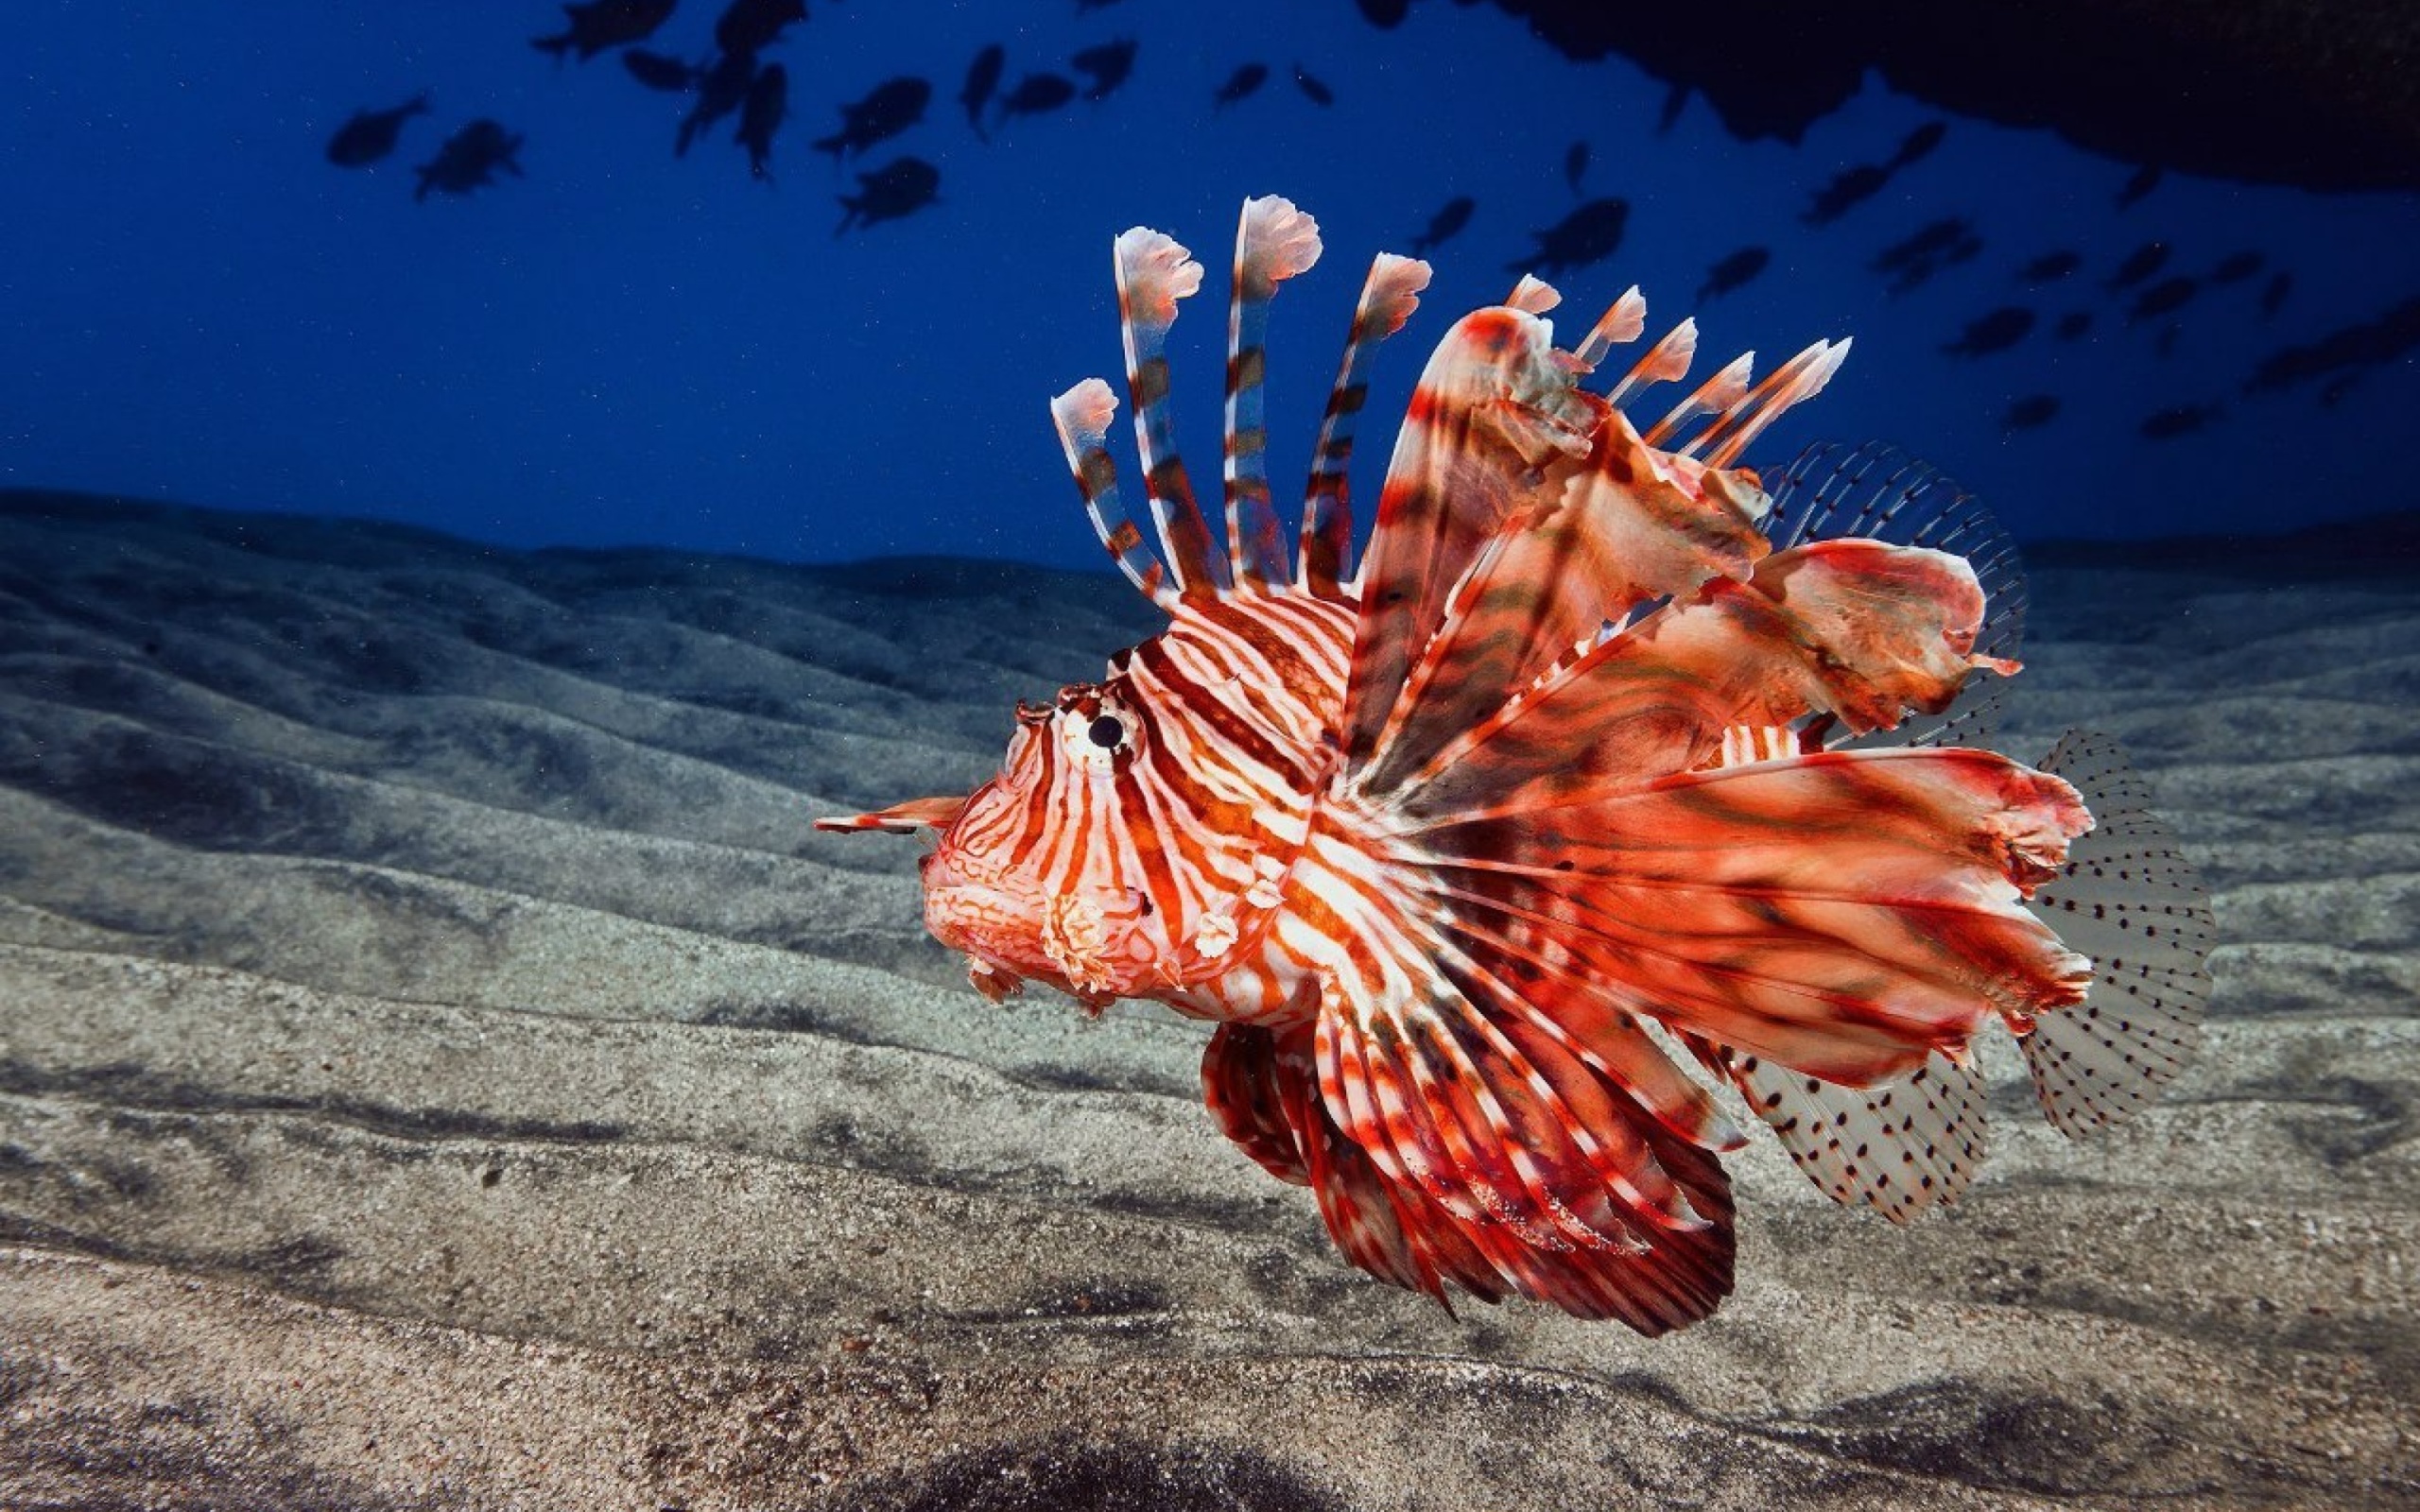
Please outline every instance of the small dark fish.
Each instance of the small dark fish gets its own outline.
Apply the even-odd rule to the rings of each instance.
[[[1119,39],[1082,49],[1069,60],[1076,70],[1089,76],[1091,82],[1084,92],[1085,97],[1093,101],[1103,100],[1124,83],[1132,70],[1138,43],[1132,39]]]
[[[2354,372],[2400,361],[2420,350],[2420,297],[2413,297],[2373,319],[2335,330],[2313,343],[2285,349],[2265,358],[2246,386],[2246,392],[2283,388],[2301,382]]]
[[[459,195],[494,181],[494,170],[500,168],[518,178],[524,175],[514,157],[525,140],[491,119],[481,118],[472,121],[448,138],[436,158],[415,169],[420,179],[413,198],[424,200],[432,190]]]
[[[2153,346],[2154,354],[2164,360],[2172,356],[2177,346],[2182,331],[2181,322],[2169,321],[2160,332],[2154,339]]]
[[[1075,86],[1063,77],[1048,73],[1035,73],[1024,77],[1013,89],[1000,99],[1000,119],[1005,120],[1011,117],[1043,113],[1058,109],[1073,99],[1076,94]]]
[[[804,0],[732,0],[716,23],[716,44],[726,54],[753,54],[773,43],[789,25],[807,20]]]
[[[736,140],[748,149],[752,178],[769,180],[772,138],[786,115],[786,71],[779,62],[768,64],[754,77],[743,103]]]
[[[1945,217],[1927,224],[1912,234],[1884,249],[1870,263],[1871,269],[1889,278],[1889,292],[1895,297],[1911,292],[1948,267],[1972,260],[1982,251],[1984,244],[1963,217]]]
[[[2332,409],[2357,386],[2363,374],[2359,370],[2342,374],[2325,385],[2318,394],[2318,401],[2323,407]]]
[[[2223,412],[2217,406],[2196,404],[2163,408],[2147,417],[2139,425],[2139,434],[2152,440],[2165,440],[2202,431]]]
[[[2171,249],[2167,242],[2154,240],[2142,245],[2130,254],[2107,282],[2106,286],[2113,290],[2122,289],[2139,283],[2155,273],[2169,259]]]
[[[2029,285],[2038,286],[2068,278],[2081,267],[2083,260],[2080,254],[2071,250],[2060,250],[2037,256],[2019,268],[2018,279]]]
[[[2264,318],[2273,318],[2283,306],[2290,293],[2293,279],[2289,271],[2280,270],[2272,277],[2264,288],[2259,301],[2260,308]]]
[[[2189,276],[2175,275],[2150,285],[2139,292],[2129,313],[2129,325],[2172,313],[2187,304],[2199,291],[2199,281]]]
[[[1567,183],[1575,194],[1581,191],[1582,180],[1589,163],[1591,152],[1590,145],[1584,140],[1573,142],[1566,152],[1563,170]]]
[[[675,0],[576,0],[562,6],[570,23],[566,31],[559,36],[532,39],[532,45],[560,59],[572,52],[583,62],[599,52],[648,38],[675,9]]]
[[[1077,0],[1077,9],[1080,14],[1098,9],[1105,9],[1118,2],[1118,0]]]
[[[1714,298],[1734,291],[1758,276],[1769,266],[1771,255],[1769,249],[1759,246],[1752,246],[1731,253],[1714,266],[1697,295],[1697,302],[1703,304]]]
[[[2132,175],[2117,196],[2116,206],[2121,210],[2129,207],[2145,198],[2158,186],[2164,176],[2164,169],[2155,165],[2143,165]]]
[[[684,155],[697,135],[743,106],[757,70],[753,53],[722,54],[698,77],[695,101],[676,134],[676,156]]]
[[[979,138],[989,140],[981,121],[984,112],[991,101],[1004,72],[1006,58],[1005,47],[994,43],[983,48],[970,65],[959,96],[970,125]]]
[[[399,106],[380,111],[357,111],[332,137],[325,151],[330,163],[346,167],[363,166],[384,159],[395,148],[402,125],[410,117],[429,112],[429,96],[426,91]]]
[[[1357,8],[1365,19],[1382,29],[1391,29],[1400,25],[1408,15],[1409,0],[1357,0]]]
[[[1944,352],[1952,356],[1978,357],[2004,351],[2015,345],[2032,330],[2036,318],[2031,310],[2017,306],[2006,306],[1995,310],[1968,323],[1959,339],[1943,347]]]
[[[1260,62],[1248,62],[1238,67],[1214,94],[1214,108],[1220,108],[1239,102],[1256,92],[1266,80],[1269,70]]]
[[[1469,196],[1461,196],[1451,199],[1436,213],[1426,230],[1410,240],[1412,255],[1423,256],[1461,231],[1470,219],[1475,209],[1475,200]]]
[[[1685,110],[1691,92],[1688,85],[1676,83],[1668,89],[1659,113],[1657,130],[1659,135],[1668,134],[1678,122]]]
[[[1335,96],[1331,89],[1323,82],[1307,72],[1298,61],[1293,67],[1294,78],[1298,88],[1305,96],[1319,106],[1325,107],[1333,105]]]
[[[1618,248],[1626,227],[1629,204],[1619,198],[1607,197],[1586,201],[1551,228],[1532,233],[1539,245],[1530,258],[1509,266],[1515,272],[1531,271],[1547,278],[1563,271],[1591,266],[1612,255]]]
[[[883,81],[860,100],[841,106],[842,123],[839,131],[813,143],[814,147],[843,159],[852,152],[861,152],[903,131],[921,121],[932,93],[930,83],[922,77],[905,76]]]
[[[2244,281],[2254,276],[2266,266],[2265,257],[2259,251],[2247,249],[2233,253],[2221,260],[2213,269],[2209,276],[2211,283],[2219,284],[2229,284]]]
[[[1922,160],[1937,148],[1946,135],[1947,122],[1937,120],[1917,128],[1905,138],[1886,165],[1887,170],[1894,173]]]
[[[622,61],[632,77],[646,87],[666,93],[687,93],[698,85],[702,70],[681,60],[647,50],[633,48],[621,53]]]
[[[866,227],[904,217],[937,201],[940,173],[931,163],[914,157],[903,157],[876,171],[857,175],[861,190],[857,195],[837,197],[847,213],[837,231],[836,235],[855,226]]]
[[[2094,323],[2094,314],[2088,310],[2076,310],[2062,316],[2055,329],[2056,336],[2062,340],[2075,340],[2089,333]]]
[[[2060,412],[2061,401],[2057,396],[2044,393],[2031,395],[2018,399],[2010,405],[2003,418],[2004,429],[2013,431],[2037,428],[2052,420]]]
[[[1890,180],[1891,169],[1879,164],[1860,164],[1842,171],[1819,191],[1801,218],[1806,225],[1819,228],[1830,225],[1856,206],[1878,193]]]

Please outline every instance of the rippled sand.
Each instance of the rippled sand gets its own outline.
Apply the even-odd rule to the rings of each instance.
[[[7,1506],[1164,1507],[2420,1505],[2420,566],[2274,550],[2042,567],[2013,752],[2034,757],[2071,721],[2123,736],[2218,896],[2215,1022],[2200,1065],[2138,1125],[2072,1145],[2039,1123],[2010,1056],[1996,1065],[1993,1158],[1961,1207],[1905,1230],[1830,1206],[1767,1140],[1740,1158],[1739,1292],[1709,1324],[1659,1343],[1524,1305],[1445,1313],[1345,1268],[1303,1192],[1274,1184],[1216,1133],[1197,1099],[1201,1027],[1138,1009],[1089,1023],[1062,1000],[987,1007],[920,932],[910,840],[813,834],[811,816],[973,785],[996,761],[1011,701],[1086,676],[1152,622],[1109,579],[947,562],[822,570],[656,554],[513,554],[396,529],[0,493],[0,1497]]]

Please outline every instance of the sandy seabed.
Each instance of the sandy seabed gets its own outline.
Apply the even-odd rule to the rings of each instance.
[[[2217,897],[2217,988],[2201,1061],[2137,1124],[2072,1144],[2039,1122],[2012,1054],[1994,1060],[1992,1158],[1962,1204],[1906,1229],[1830,1205],[1766,1138],[1733,1161],[1741,1221],[1738,1293],[1709,1323],[1660,1342],[1523,1304],[1443,1311],[1346,1268],[1304,1192],[1276,1185],[1218,1134],[1198,1101],[1201,1027],[1138,1007],[1092,1022],[1054,997],[988,1007],[921,932],[910,840],[811,833],[810,816],[974,785],[994,766],[1014,698],[1045,696],[1153,627],[1148,609],[1104,577],[950,561],[817,570],[666,554],[508,553],[386,525],[201,512],[19,491],[0,495],[0,1497],[10,1508],[1035,1508],[2420,1506],[2420,561],[2307,549],[2058,555],[2034,574],[2032,628],[2006,748],[2034,758],[2070,723],[2123,737]]]

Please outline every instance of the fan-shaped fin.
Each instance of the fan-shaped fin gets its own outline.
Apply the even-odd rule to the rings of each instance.
[[[1352,527],[1347,474],[1358,419],[1366,398],[1369,375],[1378,346],[1407,322],[1430,277],[1428,264],[1392,254],[1379,254],[1369,270],[1328,403],[1305,490],[1297,563],[1298,582],[1308,592],[1322,597],[1337,597],[1348,574]]]
[[[1278,585],[1290,576],[1269,486],[1264,386],[1268,313],[1278,284],[1313,266],[1322,250],[1316,221],[1283,198],[1262,197],[1246,199],[1241,214],[1233,272],[1226,398],[1224,477],[1229,576],[1235,584]]]
[[[1203,272],[1184,247],[1161,232],[1137,226],[1119,235],[1114,249],[1131,395],[1139,451],[1166,562],[1182,595],[1221,593],[1227,586],[1224,551],[1216,550],[1175,441],[1165,342],[1181,300],[1198,292]]]
[[[2094,960],[2093,982],[2082,1005],[2040,1015],[2020,1043],[2042,1107],[2052,1125],[2072,1137],[2133,1116],[2183,1070],[2198,1045],[2210,980],[2204,965],[2216,935],[2206,893],[2166,826],[2149,809],[2149,792],[2110,736],[2070,730],[2043,762],[2043,769],[2066,779],[2083,793],[2097,820],[2094,829],[2072,844],[2063,869],[2037,891],[2030,905],[2071,947]]]
[[[1751,1107],[1776,1134],[1797,1166],[1836,1203],[1870,1206],[1894,1223],[1904,1224],[1935,1205],[1952,1202],[1969,1186],[1986,1153],[1985,1090],[1977,1071],[1936,1051],[1906,1075],[1864,1088],[1842,1087],[1748,1056],[1726,1056],[1728,1073]]]

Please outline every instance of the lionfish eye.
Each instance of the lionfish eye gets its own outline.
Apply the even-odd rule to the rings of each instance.
[[[1088,737],[1095,746],[1107,749],[1114,749],[1125,742],[1127,731],[1124,722],[1114,715],[1102,714],[1092,721],[1088,728]]]

